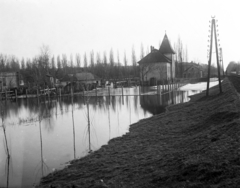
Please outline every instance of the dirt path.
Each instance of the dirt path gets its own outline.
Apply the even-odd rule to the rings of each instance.
[[[98,150],[87,156],[78,160],[72,161],[73,164],[62,170],[57,171],[43,178],[39,187],[128,187],[178,187],[212,187],[216,188],[223,187],[238,187],[240,184],[240,126],[239,116],[240,102],[238,94],[233,86],[226,78],[223,83],[223,93],[218,95],[218,85],[210,90],[210,97],[205,97],[204,93],[193,96],[191,102],[170,106],[166,113],[142,120],[130,126],[130,132],[121,137],[110,140],[108,145],[103,146]],[[240,85],[240,78],[238,82]]]

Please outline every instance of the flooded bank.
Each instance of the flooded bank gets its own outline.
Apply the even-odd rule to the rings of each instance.
[[[165,106],[189,101],[188,96],[200,91],[181,91],[177,90],[163,95],[140,95],[126,96],[80,97],[75,96],[74,98],[68,97],[47,101],[49,100],[24,99],[13,102],[9,101],[3,102],[0,109],[5,111],[1,117],[5,130],[1,128],[0,135],[0,139],[4,141],[0,146],[0,187],[32,187],[32,185],[39,183],[40,178],[57,169],[63,168],[68,161],[85,156],[90,152],[98,149],[105,144],[111,139],[125,134],[129,129],[129,125],[140,120],[165,111]],[[134,94],[134,91],[139,92],[136,88],[128,88],[129,93]],[[154,88],[148,89],[154,91]]]

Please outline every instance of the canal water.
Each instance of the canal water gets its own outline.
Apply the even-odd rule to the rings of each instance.
[[[156,95],[156,87],[147,88],[141,90],[141,95],[139,95],[139,88],[124,88],[124,94],[129,94],[129,96],[102,96],[94,97],[86,96],[63,97],[59,99],[48,100],[43,98],[39,100],[35,99],[23,99],[15,101],[3,101],[0,107],[3,114],[1,114],[0,133],[0,187],[31,187],[39,182],[42,177],[58,169],[63,169],[68,161],[82,157],[95,150],[99,149],[102,145],[107,144],[110,139],[120,136],[128,132],[130,124],[137,122],[142,119],[164,112],[167,105],[186,102],[189,100],[188,96],[201,91],[182,91],[178,90],[161,95]],[[119,94],[123,91],[119,89]]]

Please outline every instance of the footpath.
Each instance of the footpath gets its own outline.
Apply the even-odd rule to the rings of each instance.
[[[77,187],[116,188],[152,187],[173,188],[205,188],[240,187],[240,101],[238,91],[238,86],[240,92],[240,78],[225,78],[222,84],[223,93],[219,95],[219,88],[216,86],[210,89],[210,96],[206,98],[205,93],[203,93],[192,96],[190,102],[171,106],[168,107],[165,113],[148,118],[131,125],[128,133],[121,137],[115,138],[109,141],[108,145],[104,145],[98,150],[83,158],[71,161],[71,165],[62,170],[56,171],[43,178],[38,187],[69,187],[73,188]]]

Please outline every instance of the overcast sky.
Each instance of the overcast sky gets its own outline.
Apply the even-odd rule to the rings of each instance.
[[[188,60],[196,61],[202,63],[207,63],[207,53],[209,22],[212,16],[216,16],[218,24],[220,44],[223,50],[223,59],[225,66],[232,60],[236,61],[240,60],[239,46],[240,42],[240,2],[231,0],[141,0],[34,0],[0,0],[0,53],[10,55],[14,55],[19,58],[32,58],[40,53],[40,48],[43,44],[49,46],[52,55],[56,56],[65,53],[68,57],[72,54],[80,53],[82,59],[85,51],[88,55],[91,50],[102,53],[105,51],[109,52],[112,47],[115,55],[119,51],[121,62],[123,58],[124,49],[131,60],[131,49],[134,44],[138,61],[141,43],[143,43],[145,49],[151,45],[158,49],[159,43],[163,38],[166,31],[172,45],[176,42],[179,35],[184,45],[188,50]]]

